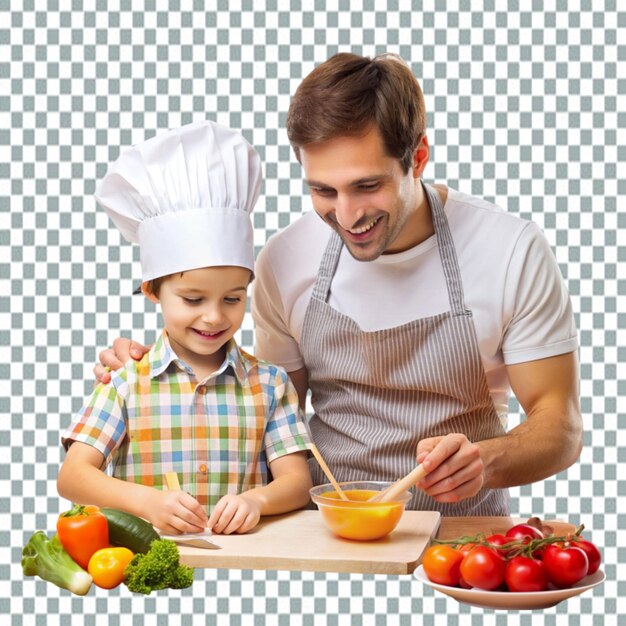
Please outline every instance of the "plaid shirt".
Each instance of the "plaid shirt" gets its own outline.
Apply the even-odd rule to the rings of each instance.
[[[239,348],[233,339],[226,345],[227,355],[220,369],[198,384],[190,368],[176,356],[164,333],[141,362],[129,361],[122,369],[112,373],[111,384],[98,384],[87,403],[74,418],[61,439],[65,449],[75,440],[94,446],[103,454],[115,477],[162,489],[166,472],[177,472],[182,488],[210,509],[225,494],[239,493],[268,483],[268,463],[281,456],[308,449],[310,442],[307,426],[299,408],[296,390],[283,369],[252,357]]]

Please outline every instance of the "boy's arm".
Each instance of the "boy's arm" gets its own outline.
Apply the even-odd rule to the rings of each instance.
[[[91,445],[75,441],[70,447],[58,475],[57,484],[59,495],[73,502],[123,510],[146,519],[162,532],[168,534],[176,534],[186,532],[199,532],[206,528],[207,516],[203,507],[190,495],[181,491],[165,491],[108,476],[101,471],[106,461],[101,452]]]
[[[260,506],[261,515],[276,515],[303,507],[309,502],[309,491],[312,486],[311,476],[306,459],[308,454],[304,451],[285,455],[275,459],[268,464],[274,480],[265,486],[250,490],[240,495],[254,501]]]
[[[224,496],[217,504],[209,519],[208,526],[216,533],[229,534],[233,532],[244,533],[253,528],[258,523],[260,516],[281,514],[305,506],[309,500],[309,489],[313,486],[306,458],[306,452],[302,451],[284,455],[273,460],[269,464],[273,479],[268,485],[252,489],[241,494]]]

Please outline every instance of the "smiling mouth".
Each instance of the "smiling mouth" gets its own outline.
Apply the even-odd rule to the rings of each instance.
[[[378,222],[383,216],[379,216],[370,221],[369,223],[362,227],[358,228],[348,229],[344,229],[351,234],[356,235],[360,235],[365,233],[372,229]]]
[[[195,333],[201,337],[208,339],[212,339],[217,337],[224,333],[225,332],[224,330],[212,333],[211,333],[207,331],[203,331],[196,329],[192,329]]]

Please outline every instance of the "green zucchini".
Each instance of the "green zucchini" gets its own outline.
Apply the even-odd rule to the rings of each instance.
[[[107,519],[109,531],[109,542],[113,545],[125,547],[129,549],[134,553],[147,553],[153,540],[158,539],[159,536],[150,523],[143,519],[123,511],[107,508],[100,509]]]

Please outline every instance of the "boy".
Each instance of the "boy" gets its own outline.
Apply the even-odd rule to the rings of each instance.
[[[98,384],[88,402],[77,414],[61,440],[67,451],[57,482],[59,494],[72,501],[122,509],[145,518],[163,533],[201,532],[206,526],[218,533],[247,532],[257,524],[261,515],[280,514],[306,505],[311,481],[305,457],[310,441],[295,389],[283,369],[258,360],[239,349],[232,337],[244,321],[247,289],[254,270],[253,232],[250,215],[261,189],[260,156],[237,132],[210,122],[189,125],[153,138],[123,153],[101,182],[95,196],[127,240],[140,244],[143,294],[154,303],[160,303],[165,326],[162,336],[140,362],[131,361],[112,374],[110,385]],[[181,480],[181,491],[164,491],[165,473],[176,472]]]

